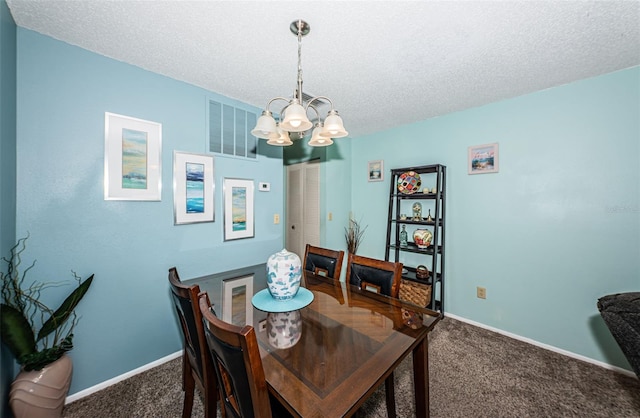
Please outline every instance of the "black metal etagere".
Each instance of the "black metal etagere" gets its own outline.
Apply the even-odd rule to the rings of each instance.
[[[431,301],[426,305],[431,309],[439,311],[444,315],[445,239],[446,167],[439,164],[391,169],[388,219],[386,243],[385,260],[400,261],[404,264],[403,280],[407,280],[432,286],[431,291]],[[419,228],[425,228],[430,230],[433,235],[431,245],[425,249],[419,248],[413,241],[413,232]],[[419,174],[421,185],[410,190],[399,190],[399,180],[409,177],[411,172]],[[416,277],[416,269],[417,265],[425,265],[429,270],[429,276],[425,279]],[[412,206],[417,201],[425,207],[419,220],[413,217]],[[410,238],[406,246],[400,246],[400,232],[403,224]],[[416,254],[425,256],[424,261],[419,263],[420,257],[405,254]],[[426,211],[431,211],[431,219],[424,215]],[[400,217],[406,213],[406,217]]]

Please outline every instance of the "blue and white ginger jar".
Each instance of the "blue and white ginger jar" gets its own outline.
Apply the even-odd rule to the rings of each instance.
[[[283,250],[270,256],[267,262],[267,284],[271,296],[277,300],[285,301],[294,298],[299,290],[302,273],[302,268],[301,261],[298,255],[283,249]]]

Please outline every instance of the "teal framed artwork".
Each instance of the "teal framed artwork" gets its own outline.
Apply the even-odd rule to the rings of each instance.
[[[113,200],[157,201],[161,201],[161,152],[162,124],[112,113],[105,112],[105,150],[104,173],[104,200]]]
[[[224,241],[246,238],[250,238],[254,237],[254,181],[246,179],[225,178],[223,183],[224,203]]]
[[[173,183],[174,203],[174,225],[204,222],[213,222],[215,218],[215,197],[214,160],[213,156],[174,151]]]

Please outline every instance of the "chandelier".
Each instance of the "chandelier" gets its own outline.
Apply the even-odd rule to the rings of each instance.
[[[256,137],[268,140],[267,144],[278,146],[287,146],[293,144],[289,133],[294,133],[299,138],[304,137],[307,131],[313,128],[311,138],[307,145],[319,147],[333,144],[332,138],[339,138],[347,136],[348,132],[344,128],[342,119],[333,106],[333,102],[325,96],[312,97],[307,101],[303,101],[301,55],[302,37],[308,34],[310,30],[309,24],[301,19],[291,23],[290,30],[298,38],[298,58],[297,85],[292,98],[276,97],[270,100],[258,120],[255,127],[251,132]],[[277,122],[270,110],[271,103],[282,100],[288,103],[280,110],[280,117]],[[323,122],[314,102],[321,103],[327,101],[331,107]],[[315,124],[307,117],[309,109],[315,111]]]

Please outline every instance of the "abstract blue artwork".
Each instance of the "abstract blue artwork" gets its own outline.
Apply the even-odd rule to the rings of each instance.
[[[186,167],[186,213],[205,213],[205,203],[204,199],[205,195],[205,183],[204,178],[205,168],[204,164],[187,162]]]

